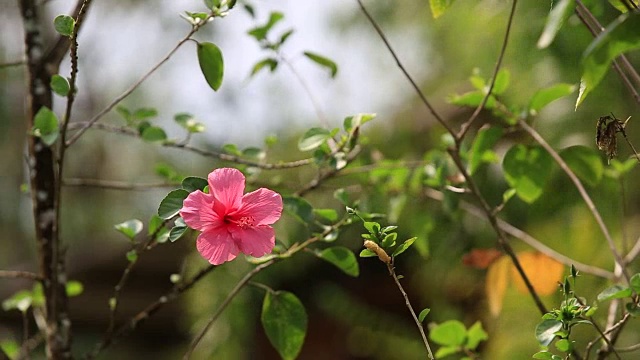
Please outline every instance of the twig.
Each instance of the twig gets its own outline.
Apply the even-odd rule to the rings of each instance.
[[[0,270],[0,278],[11,279],[26,279],[38,281],[42,281],[43,277],[38,274],[26,271]]]
[[[287,169],[305,166],[313,163],[313,159],[309,158],[287,162],[275,163],[265,163],[252,161],[236,156],[215,151],[202,149],[186,144],[179,143],[163,142],[160,146],[171,148],[181,149],[192,152],[205,157],[215,158],[220,160],[259,168],[265,170]],[[133,129],[121,126],[116,126],[98,123],[95,123],[88,126],[97,129],[139,138],[140,134]],[[84,128],[89,122],[78,122],[70,124],[69,129]]]
[[[76,178],[67,178],[62,181],[63,186],[78,187],[91,187],[114,190],[123,190],[127,191],[130,190],[139,191],[154,190],[159,188],[172,187],[179,185],[179,183],[164,182],[146,183],[131,183],[119,181],[98,179]]]
[[[36,333],[36,334],[23,343],[23,347],[22,345],[15,359],[18,360],[27,360],[30,353],[34,351],[38,346],[42,344],[44,340],[44,336],[40,333]]]
[[[410,312],[418,328],[422,338],[424,344],[427,350],[429,359],[436,360],[433,354],[425,333],[424,329],[415,312],[411,304],[407,294],[400,282],[395,272],[395,269],[391,261],[386,264],[390,274],[393,278],[405,301],[406,306]]]
[[[627,264],[635,260],[640,253],[640,236],[636,241],[634,245],[627,255],[625,256],[624,261]]]
[[[496,63],[489,87],[479,106],[475,110],[471,116],[466,122],[462,124],[460,131],[455,138],[460,142],[462,141],[473,123],[479,115],[481,111],[485,106],[490,97],[496,81],[506,50],[512,25],[514,20],[515,10],[516,10],[517,0],[513,0],[513,1],[502,45],[498,59]]]
[[[192,26],[192,28],[185,37],[180,40],[169,53],[138,80],[97,114],[92,118],[69,139],[64,145],[68,147],[75,143],[83,133],[110,111],[118,104],[128,96],[135,90],[150,76],[161,66],[170,59],[175,52],[185,43],[190,40],[192,35],[196,32],[214,16],[210,13],[204,20]]]
[[[373,18],[365,7],[361,0],[356,0],[362,11],[376,31],[392,56],[396,62],[396,64],[410,83],[423,103],[438,122],[455,138],[455,132],[436,111],[434,107],[430,103],[417,84],[405,68],[381,28]]]
[[[568,257],[550,248],[529,234],[522,230],[497,217],[497,224],[504,232],[522,241],[533,248],[563,264],[569,266],[574,265],[576,269],[583,273],[587,273],[607,279],[613,279],[614,275],[612,272],[593,266],[582,263],[574,259]],[[479,218],[486,218],[484,212],[479,208],[465,201],[460,201],[460,208],[472,215]],[[442,202],[444,198],[442,193],[436,190],[428,188],[424,193],[430,198]]]
[[[580,181],[577,177],[555,150],[544,140],[536,130],[531,127],[524,121],[520,120],[518,124],[523,129],[548,152],[560,167],[568,176],[580,194],[588,208],[592,214],[601,230],[606,240],[611,251],[617,266],[622,267],[622,274],[628,283],[630,282],[630,278],[625,268],[624,269],[625,264],[623,259],[620,255],[610,234],[599,212],[589,195]]]
[[[319,120],[322,125],[328,128],[329,124],[319,102],[314,95],[310,87],[305,80],[288,59],[282,53],[278,51],[277,54],[278,58],[283,62],[294,76],[305,92],[310,100],[314,109]]]
[[[227,296],[210,319],[202,330],[191,343],[187,351],[183,357],[185,360],[190,358],[192,353],[213,324],[239,292],[256,274],[275,263],[275,258],[257,266],[245,275],[236,285]]]
[[[319,175],[302,188],[295,192],[295,196],[304,196],[309,192],[319,187],[326,180],[335,176],[343,169],[354,159],[355,159],[360,152],[360,147],[355,147],[347,156],[345,160],[347,164],[341,168],[333,167],[326,171],[319,173]]]
[[[105,349],[115,342],[115,340],[127,334],[133,330],[139,325],[149,318],[165,305],[177,299],[179,295],[191,288],[207,274],[217,267],[210,265],[200,271],[189,280],[175,285],[169,292],[161,296],[142,310],[142,311],[132,317],[109,336],[104,338],[101,342],[97,344],[94,350],[84,356],[85,359],[92,359],[96,357]]]

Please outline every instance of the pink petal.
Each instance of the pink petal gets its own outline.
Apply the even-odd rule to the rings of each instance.
[[[216,200],[215,206],[217,211],[222,214],[240,208],[245,185],[245,177],[239,170],[231,168],[221,168],[215,170],[208,175],[209,193],[213,195]]]
[[[269,225],[274,223],[280,218],[283,207],[283,203],[280,194],[265,188],[261,188],[257,190],[246,194],[242,197],[242,207],[238,212],[238,216],[243,216],[252,217],[255,225]]]
[[[224,263],[224,262],[233,260],[239,252],[239,249],[236,243],[226,230],[225,228],[217,231],[203,232],[198,238],[196,244],[197,249],[204,258],[214,265],[218,265]]]
[[[273,228],[269,226],[256,226],[258,227],[242,228],[237,227],[232,229],[232,235],[238,244],[240,251],[248,255],[255,257],[260,257],[265,255],[271,253],[275,244],[275,233]]]
[[[180,211],[180,215],[188,226],[199,231],[204,231],[222,225],[222,221],[213,209],[214,197],[199,190],[196,190],[188,195],[188,197],[184,200],[182,209]]]

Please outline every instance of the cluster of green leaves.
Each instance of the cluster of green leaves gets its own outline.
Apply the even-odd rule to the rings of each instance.
[[[534,203],[543,193],[545,187],[552,175],[554,160],[542,147],[533,145],[515,144],[505,154],[502,164],[506,181],[509,186],[503,197],[504,203],[516,195],[522,200],[528,203]],[[504,104],[499,97],[509,86],[509,76],[507,70],[501,70],[496,79],[494,87],[486,107],[493,110],[494,115],[506,122],[503,126],[515,125],[517,121],[536,115],[540,110],[552,102],[573,92],[576,87],[569,84],[559,84],[537,91],[525,107]],[[560,151],[559,154],[575,174],[589,186],[597,186],[604,175],[617,176],[616,174],[606,172],[600,154],[593,148],[582,146],[572,146]],[[469,151],[462,154],[468,161],[468,172],[473,175],[484,164],[498,162],[498,157],[492,149],[505,134],[502,126],[493,126],[480,129],[471,146]],[[488,82],[476,72],[469,80],[477,90],[460,95],[452,95],[449,99],[453,104],[474,107],[479,105],[488,90]],[[442,174],[439,179],[445,179]]]
[[[23,314],[27,312],[29,308],[42,308],[45,304],[45,300],[41,283],[38,282],[34,284],[31,290],[21,290],[15,293],[10,297],[6,299],[2,302],[2,307],[4,311],[15,310],[20,310]],[[78,281],[68,281],[66,284],[66,292],[68,297],[72,297],[79,296],[84,290],[82,283]]]
[[[593,324],[589,318],[597,311],[597,305],[591,306],[586,304],[586,299],[577,296],[574,290],[578,272],[572,264],[570,274],[559,287],[563,294],[564,298],[559,308],[553,310],[542,316],[542,321],[536,326],[535,335],[543,350],[535,354],[532,358],[541,359],[561,360],[563,358],[548,351],[548,346],[555,340],[555,349],[568,355],[573,351],[573,343],[570,339],[571,332],[573,327],[579,324]]]
[[[369,232],[360,235],[366,241],[373,241],[388,254],[391,253],[391,258],[393,259],[403,253],[414,243],[417,238],[413,237],[406,240],[399,244],[396,242],[398,235],[395,230],[399,227],[395,226],[386,226],[382,227],[380,223],[375,221],[367,220],[363,215],[353,208],[347,207],[347,213],[362,221],[364,228]],[[367,248],[362,250],[359,255],[361,257],[379,257],[381,255],[372,250]]]
[[[435,343],[441,346],[435,353],[435,357],[439,359],[452,355],[461,353],[466,355],[462,360],[469,360],[473,359],[469,355],[474,353],[481,342],[488,340],[488,335],[483,328],[481,323],[477,322],[467,329],[463,323],[457,320],[450,320],[437,324],[430,329],[429,338]]]
[[[263,69],[269,69],[270,72],[274,72],[277,68],[281,60],[280,55],[280,49],[294,32],[293,29],[288,29],[276,36],[276,40],[269,40],[269,33],[275,25],[284,19],[284,15],[280,12],[271,12],[267,21],[262,25],[257,26],[249,30],[248,34],[254,38],[263,49],[271,51],[272,54],[262,59],[255,63],[251,71],[250,76],[254,76]],[[328,58],[313,52],[308,51],[304,51],[303,55],[308,59],[320,66],[326,68],[329,72],[332,79],[337,75],[338,67],[335,62]],[[245,7],[250,15],[255,18],[255,13],[252,7]]]
[[[328,129],[316,127],[311,128],[305,132],[298,142],[298,149],[301,151],[313,151],[313,157],[317,165],[321,166],[325,165],[338,170],[344,168],[347,164],[346,156],[357,144],[359,137],[359,131],[361,126],[375,118],[376,114],[364,114],[364,113],[346,117],[343,122],[343,133],[340,128]],[[337,144],[332,150],[331,141]]]
[[[629,12],[627,7],[619,0],[609,0],[609,4],[622,13],[598,35],[585,50],[582,56],[582,73],[579,93],[576,102],[576,109],[591,91],[598,86],[617,57],[631,51],[640,49],[640,34],[637,30],[640,26],[640,14],[636,12]],[[556,2],[551,10],[544,28],[537,45],[541,50],[552,44],[556,36],[575,10],[576,2],[572,0],[561,0]],[[453,4],[454,0],[429,0],[434,19],[440,17]],[[585,2],[585,5],[597,7],[602,6],[599,2]]]
[[[162,127],[152,124],[152,120],[158,116],[158,111],[154,108],[140,108],[133,110],[129,109],[123,105],[119,105],[116,109],[117,113],[125,120],[126,126],[136,130],[141,139],[147,142],[173,143],[177,141],[168,139],[166,132]],[[203,132],[206,127],[191,114],[187,113],[179,113],[174,116],[174,121],[181,127],[187,131],[188,137],[192,134]]]

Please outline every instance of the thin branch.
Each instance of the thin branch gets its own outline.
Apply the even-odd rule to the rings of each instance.
[[[627,264],[631,263],[634,259],[635,260],[640,253],[640,236],[636,241],[634,245],[627,255],[625,256],[624,261]]]
[[[176,51],[185,43],[190,40],[192,35],[196,32],[214,16],[210,13],[204,20],[192,26],[192,28],[185,37],[180,40],[167,54],[166,56],[155,65],[137,81],[92,118],[71,137],[63,146],[69,147],[79,139],[82,134],[105,115],[110,112],[113,108],[133,92],[148,78],[165,63],[169,60]]]
[[[288,59],[280,52],[276,52],[279,58],[287,67],[294,76],[303,89],[312,104],[313,107],[319,120],[322,125],[328,128],[329,124],[319,102],[314,95],[310,87],[305,80]]]
[[[119,338],[129,333],[135,329],[159,310],[165,305],[177,299],[183,293],[191,288],[207,274],[216,268],[216,266],[210,265],[200,271],[187,281],[176,284],[171,290],[157,299],[127,321],[114,332],[97,344],[94,350],[84,355],[84,359],[92,359],[98,356],[101,352],[114,343]]]
[[[481,103],[475,110],[471,116],[461,127],[460,131],[456,137],[457,141],[462,141],[467,133],[471,126],[484,108],[490,97],[494,87],[506,50],[512,25],[513,25],[514,18],[517,2],[517,0],[513,0],[513,1],[502,45],[498,59],[496,63],[489,87]]]
[[[255,167],[265,170],[287,169],[305,166],[313,163],[313,159],[309,158],[287,162],[275,163],[265,163],[248,160],[237,156],[215,151],[202,149],[186,144],[179,143],[163,142],[160,146],[171,148],[181,149],[192,152],[205,157],[214,158],[224,161]],[[136,131],[130,128],[99,123],[89,124],[90,128],[106,131],[139,138],[140,134]],[[69,129],[81,129],[88,125],[88,122],[77,122],[69,125]]]
[[[424,329],[413,308],[406,292],[402,286],[395,272],[394,265],[390,262],[386,264],[390,274],[393,278],[405,301],[405,304],[410,312],[418,328],[422,338],[424,344],[427,350],[429,359],[436,360],[433,354],[425,333]]]
[[[245,275],[236,285],[227,296],[210,319],[202,330],[191,343],[187,351],[183,357],[185,360],[190,358],[192,353],[212,325],[244,286],[257,274],[274,263],[275,263],[275,258],[257,266]]]
[[[333,167],[326,171],[320,172],[318,176],[302,188],[295,192],[295,196],[304,196],[309,192],[317,188],[325,181],[335,176],[351,162],[355,159],[360,152],[360,147],[355,147],[347,156],[345,160],[346,164],[341,168]]]
[[[26,271],[0,270],[0,278],[9,279],[26,279],[38,281],[42,281],[44,279],[38,274]]]
[[[536,306],[542,315],[546,314],[548,311],[530,281],[518,259],[515,252],[509,243],[502,228],[498,224],[498,219],[493,211],[482,195],[477,185],[474,180],[467,171],[457,151],[449,148],[449,152],[454,162],[465,179],[472,194],[481,204],[481,208],[497,235],[497,239],[498,243],[509,257],[526,286]]]
[[[573,183],[583,199],[589,210],[592,214],[601,230],[605,238],[616,263],[616,266],[620,266],[622,269],[622,273],[628,283],[631,281],[625,268],[625,264],[623,259],[616,248],[615,244],[611,235],[598,210],[587,192],[581,182],[560,156],[540,135],[536,130],[531,127],[524,121],[520,120],[518,124],[523,129],[548,152],[560,167],[567,175]]]
[[[135,191],[139,191],[154,190],[159,188],[174,187],[180,184],[178,183],[165,182],[145,183],[132,183],[119,181],[98,179],[74,178],[67,178],[62,181],[63,186],[78,187],[91,187],[114,190]]]
[[[455,138],[455,132],[444,120],[430,103],[417,84],[405,68],[381,28],[365,7],[361,0],[356,0],[365,16],[374,28],[390,53],[407,80],[409,81],[423,103],[438,122]]]
[[[640,85],[640,76],[628,60],[625,55],[619,55],[613,62],[614,68],[622,80],[627,89],[638,104],[640,104],[640,95],[636,90],[631,79],[636,82],[636,85]],[[576,7],[575,12],[578,17],[592,34],[595,38],[606,29],[601,25],[597,19],[583,3],[581,0],[576,0]],[[622,69],[623,67],[627,72],[626,74]]]
[[[583,273],[587,273],[607,279],[613,279],[614,275],[612,272],[593,266],[585,264],[564,255],[550,248],[529,234],[522,230],[497,217],[497,224],[504,232],[520,240],[540,252],[567,266],[574,265],[576,269]],[[465,201],[461,201],[459,205],[461,209],[478,218],[484,219],[486,217],[483,211],[479,208]],[[436,190],[428,188],[424,193],[430,198],[439,201],[443,201],[444,197],[442,193]]]
[[[57,38],[53,44],[47,51],[45,57],[46,61],[49,65],[49,71],[53,74],[58,73],[60,65],[70,47],[71,42],[69,37],[58,34]],[[85,1],[81,0],[77,0],[73,10],[69,16],[75,19],[82,18],[80,14],[82,7],[86,13],[88,4],[85,4]],[[75,23],[74,30],[77,34],[83,24],[83,20]]]

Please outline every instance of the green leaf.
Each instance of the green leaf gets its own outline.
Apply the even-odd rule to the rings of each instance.
[[[637,273],[632,276],[630,280],[630,285],[631,287],[636,293],[640,293],[640,273]]]
[[[618,56],[626,52],[640,48],[640,14],[636,13],[627,13],[620,16],[610,25],[594,39],[584,52],[582,61],[583,65],[583,72],[579,94],[576,104],[576,108],[581,104],[591,90],[593,90],[600,82],[611,66],[612,61]]]
[[[184,199],[189,195],[189,192],[183,189],[178,189],[170,192],[161,202],[158,209],[158,215],[163,219],[169,219],[173,217],[178,214],[179,210],[182,208]]]
[[[307,325],[307,315],[304,306],[296,296],[289,292],[280,291],[276,292],[267,292],[265,296],[262,308],[261,321],[268,339],[284,360],[291,360],[297,357],[302,347],[306,333]]]
[[[114,225],[115,229],[129,238],[129,239],[133,240],[137,234],[141,232],[143,228],[143,224],[140,220],[136,219],[132,219],[122,223]]]
[[[58,119],[55,113],[45,106],[42,106],[36,114],[34,118],[34,125],[33,132],[34,136],[40,137],[45,144],[49,146],[53,145],[56,141],[58,137],[59,133],[59,124]]]
[[[148,226],[148,235],[150,236],[156,232],[159,228],[163,226],[164,220],[157,215],[155,214],[150,218]]]
[[[330,71],[330,75],[333,79],[336,75],[338,70],[337,64],[333,61],[327,58],[312,52],[305,51],[303,54],[308,58],[319,65],[324,67],[326,68]]]
[[[61,96],[67,96],[70,90],[70,85],[67,79],[57,74],[54,74],[51,79],[50,84],[51,89],[57,94]]]
[[[548,346],[553,340],[556,336],[556,332],[562,329],[563,323],[560,321],[553,319],[545,319],[536,326],[535,333],[536,338],[539,343],[544,346]]]
[[[344,205],[349,205],[350,203],[349,199],[348,194],[345,189],[341,188],[338,189],[333,192],[333,197],[338,200]]]
[[[438,18],[453,4],[454,0],[430,0],[430,6],[434,19]]]
[[[463,323],[457,320],[449,320],[433,327],[429,334],[430,339],[439,345],[457,347],[462,346],[465,342],[467,335],[467,331]]]
[[[424,322],[425,319],[428,314],[430,313],[431,309],[429,308],[424,308],[419,314],[418,318],[420,323]]]
[[[377,257],[378,255],[376,253],[371,250],[367,249],[363,249],[359,254],[359,257],[365,258],[368,257]]]
[[[551,353],[547,351],[541,351],[539,352],[534,354],[532,357],[534,359],[548,360],[552,360],[554,355]]]
[[[75,20],[71,16],[65,15],[58,15],[54,20],[54,27],[56,31],[60,34],[64,36],[70,37],[72,35],[75,25]]]
[[[313,211],[315,215],[322,218],[327,220],[332,223],[336,222],[338,219],[338,214],[336,210],[332,209],[314,209]]]
[[[284,18],[284,15],[280,12],[272,12],[269,19],[266,24],[262,26],[256,27],[248,31],[248,34],[252,36],[259,41],[266,40],[267,35],[273,26]]]
[[[219,89],[222,83],[224,70],[223,57],[221,50],[215,44],[208,42],[203,42],[197,44],[197,54],[200,67],[205,78],[210,87],[215,91]]]
[[[530,101],[529,106],[529,111],[532,115],[536,115],[540,110],[552,102],[559,99],[572,93],[576,90],[576,85],[564,83],[560,83],[544,89],[542,89],[537,91],[533,96]]]
[[[479,130],[477,135],[470,150],[469,163],[469,172],[473,175],[478,168],[489,158],[486,155],[488,151],[492,152],[492,148],[503,135],[503,129],[499,127],[489,127],[487,128],[483,128]]]
[[[136,250],[134,249],[132,250],[131,250],[126,253],[126,257],[129,262],[136,262],[138,258],[138,254]]]
[[[8,359],[17,359],[20,352],[21,347],[16,341],[8,339],[2,339],[4,340],[0,340],[0,350],[4,352],[8,357]]]
[[[242,156],[242,153],[238,147],[234,144],[224,144],[222,148],[223,151],[231,155],[238,156]]]
[[[169,238],[168,236],[169,241],[174,242],[183,236],[186,231],[187,231],[188,227],[184,226],[175,226],[170,230],[169,234]]]
[[[624,13],[629,12],[627,6],[623,3],[627,3],[631,2],[636,6],[640,5],[640,0],[609,0],[608,2],[615,8],[621,12]]]
[[[31,291],[26,290],[22,290],[17,292],[7,299],[2,302],[2,309],[5,311],[16,309],[22,312],[26,312],[33,302],[33,295]]]
[[[174,118],[175,122],[185,129],[190,133],[200,133],[205,130],[205,126],[201,123],[196,120],[193,115],[186,113],[180,113],[176,114]]]
[[[392,254],[393,257],[395,257],[406,251],[415,241],[417,238],[418,237],[413,237],[409,239],[408,239],[402,244],[395,249]]]
[[[165,132],[162,128],[155,126],[149,126],[143,129],[141,136],[144,141],[151,142],[163,141],[167,139],[167,136]]]
[[[303,223],[308,223],[313,221],[314,219],[313,207],[304,199],[300,197],[294,196],[283,196],[283,204],[284,210],[298,220]]]
[[[602,178],[604,171],[604,166],[599,154],[595,149],[583,146],[576,145],[562,150],[559,154],[567,164],[572,171],[581,179],[591,186],[596,186]]]
[[[199,190],[203,191],[203,190],[208,184],[208,180],[203,178],[191,176],[186,178],[182,181],[181,185],[183,189],[189,192],[193,192],[197,190]]]
[[[298,143],[298,147],[300,151],[308,151],[313,150],[319,147],[323,144],[330,138],[330,134],[329,130],[323,128],[319,128],[315,127],[308,130],[301,138]]]
[[[266,156],[266,152],[263,150],[259,148],[255,147],[249,147],[242,150],[242,156],[259,160],[263,160]]]
[[[80,295],[84,290],[83,284],[81,282],[77,281],[68,281],[66,284],[66,293],[68,297],[74,297]]]
[[[337,246],[325,249],[318,253],[318,257],[336,266],[346,274],[353,277],[359,277],[359,267],[355,256],[352,251],[345,247]]]
[[[346,117],[343,122],[343,126],[346,132],[350,132],[354,129],[374,119],[377,115],[374,113],[360,113],[355,115]]]
[[[553,164],[553,160],[549,154],[541,147],[537,146],[527,148],[525,145],[517,144],[510,149],[505,156],[503,163],[503,168],[505,173],[505,177],[510,186],[516,190],[516,193],[524,202],[531,203],[538,199],[543,192],[544,187],[551,174],[550,170]]]
[[[508,87],[510,80],[510,72],[506,69],[500,69],[496,77],[492,91],[492,94],[499,95],[503,94],[506,90]]]
[[[380,231],[380,224],[376,222],[369,221],[365,221],[363,224],[364,227],[368,230],[371,235],[376,236]]]
[[[481,322],[477,321],[468,329],[467,334],[467,340],[465,346],[465,348],[472,350],[476,349],[480,342],[488,340],[489,336],[488,335],[483,328]]]
[[[609,300],[621,298],[630,297],[633,293],[631,288],[625,286],[619,285],[613,285],[599,293],[597,296],[597,301],[602,302]]]
[[[557,341],[556,341],[554,345],[559,351],[567,353],[571,351],[573,347],[571,341],[570,341],[567,339],[561,339]]]
[[[259,61],[253,66],[251,71],[250,76],[253,76],[265,68],[269,68],[270,72],[274,72],[276,69],[278,65],[278,63],[277,59],[271,58],[266,58],[260,61]]]
[[[158,112],[157,109],[153,108],[139,108],[134,111],[131,115],[131,119],[137,121],[149,119],[153,118],[158,116]]]
[[[573,12],[575,7],[575,0],[561,0],[555,4],[548,17],[543,31],[538,41],[537,46],[540,49],[546,48],[552,43],[560,29]]]
[[[436,359],[441,359],[450,355],[455,354],[461,351],[460,347],[456,346],[443,346],[438,349],[434,355]]]
[[[460,106],[475,107],[479,106],[482,102],[486,94],[482,91],[472,91],[459,95],[453,95],[448,97],[447,100],[449,103]],[[494,95],[490,96],[485,105],[485,109],[493,109],[496,105],[496,101]]]

